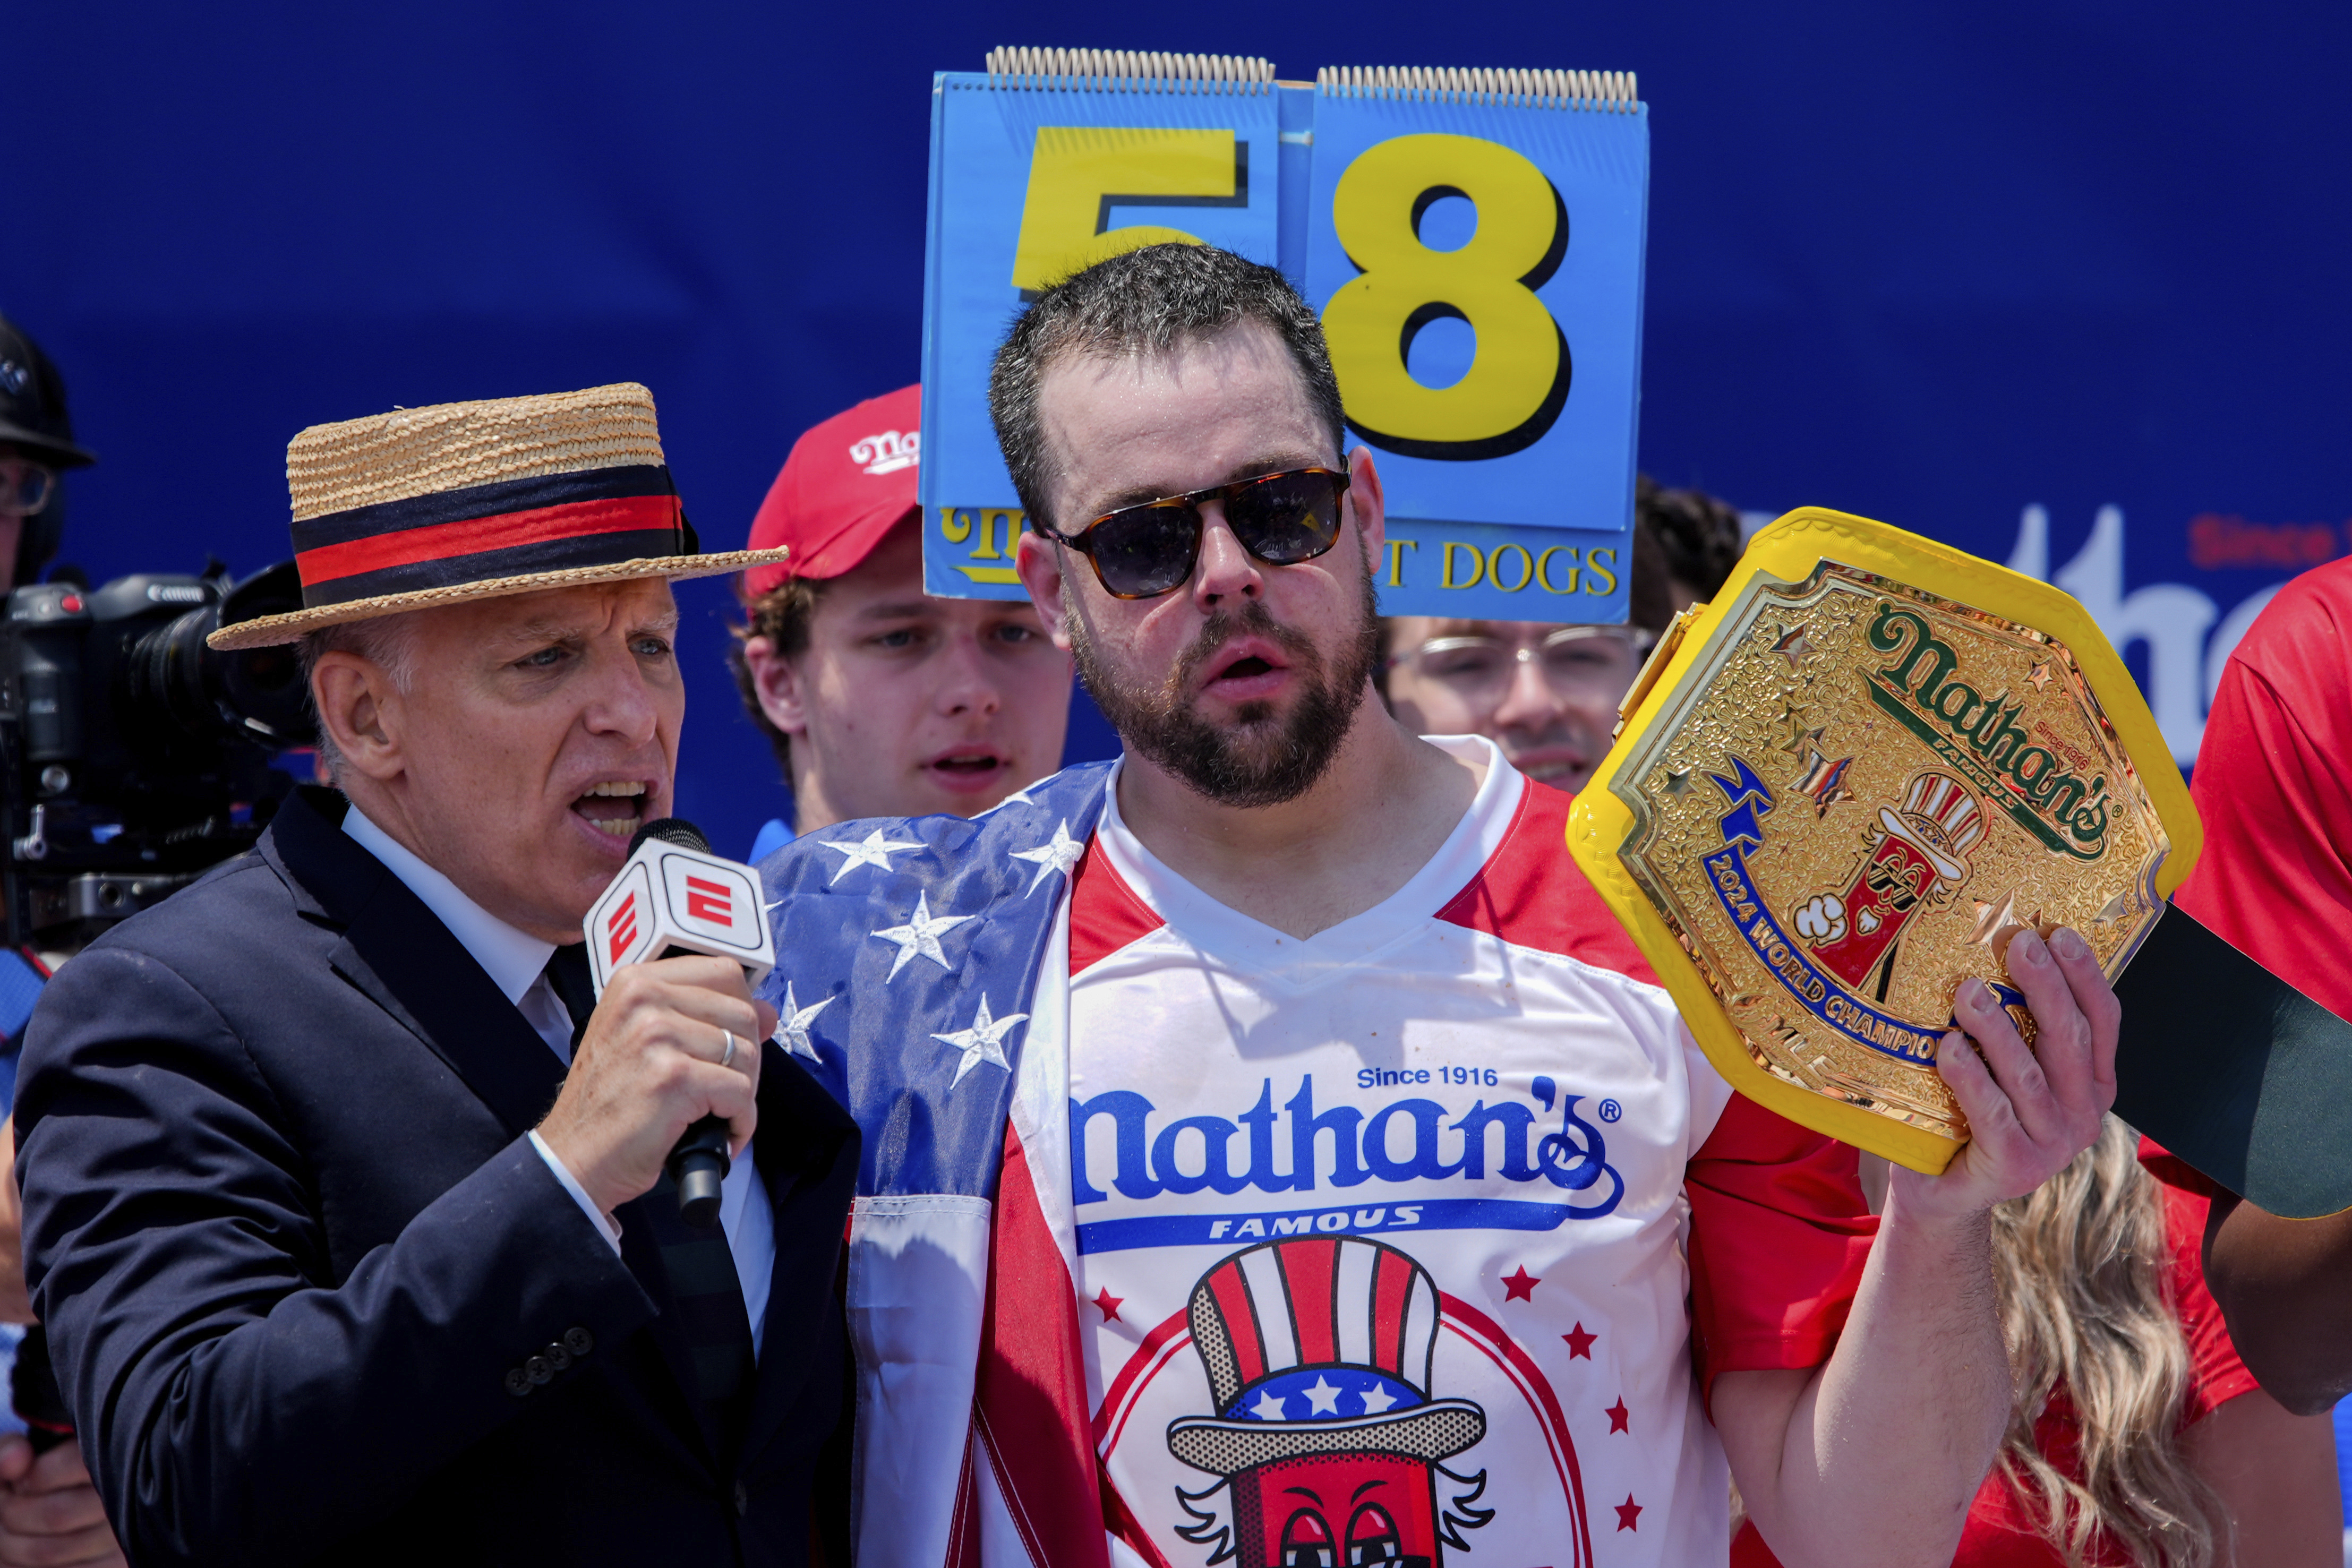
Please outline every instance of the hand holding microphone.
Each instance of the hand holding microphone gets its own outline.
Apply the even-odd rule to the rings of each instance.
[[[761,1044],[774,1028],[775,1013],[750,992],[772,966],[772,942],[757,877],[749,868],[711,854],[698,831],[677,819],[666,819],[639,828],[625,864],[587,916],[588,957],[599,1000],[565,1085],[539,1133],[605,1213],[653,1187],[667,1165],[678,1186],[681,1211],[690,1225],[715,1225],[730,1148],[740,1149],[753,1133]]]

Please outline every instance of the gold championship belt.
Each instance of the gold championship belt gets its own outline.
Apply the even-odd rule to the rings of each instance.
[[[1649,959],[1710,1059],[1736,1089],[1790,1119],[1922,1171],[1939,1172],[1969,1138],[1965,1119],[1933,1067],[1961,978],[1979,976],[2032,1035],[2003,957],[2015,933],[2072,925],[2090,943],[2110,977],[2117,977],[2195,860],[2201,834],[2185,785],[2136,685],[2085,610],[2058,590],[1927,539],[1855,517],[1804,507],[1759,533],[1717,601],[1680,616],[1626,698],[1617,743],[1572,810],[1569,837],[1579,862]]]

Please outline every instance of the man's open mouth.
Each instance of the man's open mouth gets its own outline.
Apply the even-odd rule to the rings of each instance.
[[[649,786],[642,781],[604,781],[593,786],[573,802],[572,810],[598,831],[625,841],[641,824]]]
[[[1512,736],[1502,737],[1507,757],[1516,768],[1533,780],[1573,790],[1588,779],[1594,761],[1585,747],[1557,739],[1532,746],[1514,745]]]
[[[942,783],[951,788],[982,785],[992,781],[1012,765],[1010,758],[992,748],[982,747],[957,749],[934,758],[924,765]]]
[[[1264,639],[1251,636],[1236,640],[1242,646],[1213,656],[1223,661],[1214,665],[1214,672],[1204,684],[1203,690],[1233,692],[1238,687],[1243,695],[1258,695],[1250,690],[1269,676],[1280,675],[1289,666],[1268,649]]]

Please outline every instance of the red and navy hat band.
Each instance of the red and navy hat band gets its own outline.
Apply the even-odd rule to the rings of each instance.
[[[482,485],[336,512],[292,525],[305,607],[315,608],[384,596],[693,552],[699,549],[683,516],[666,465],[639,464]]]

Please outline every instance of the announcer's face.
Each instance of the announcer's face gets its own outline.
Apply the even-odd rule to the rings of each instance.
[[[492,599],[419,612],[412,679],[399,697],[402,809],[418,852],[491,914],[547,941],[576,942],[586,910],[618,870],[638,825],[670,814],[674,765],[686,700],[673,645],[677,615],[667,581],[656,579]]]

